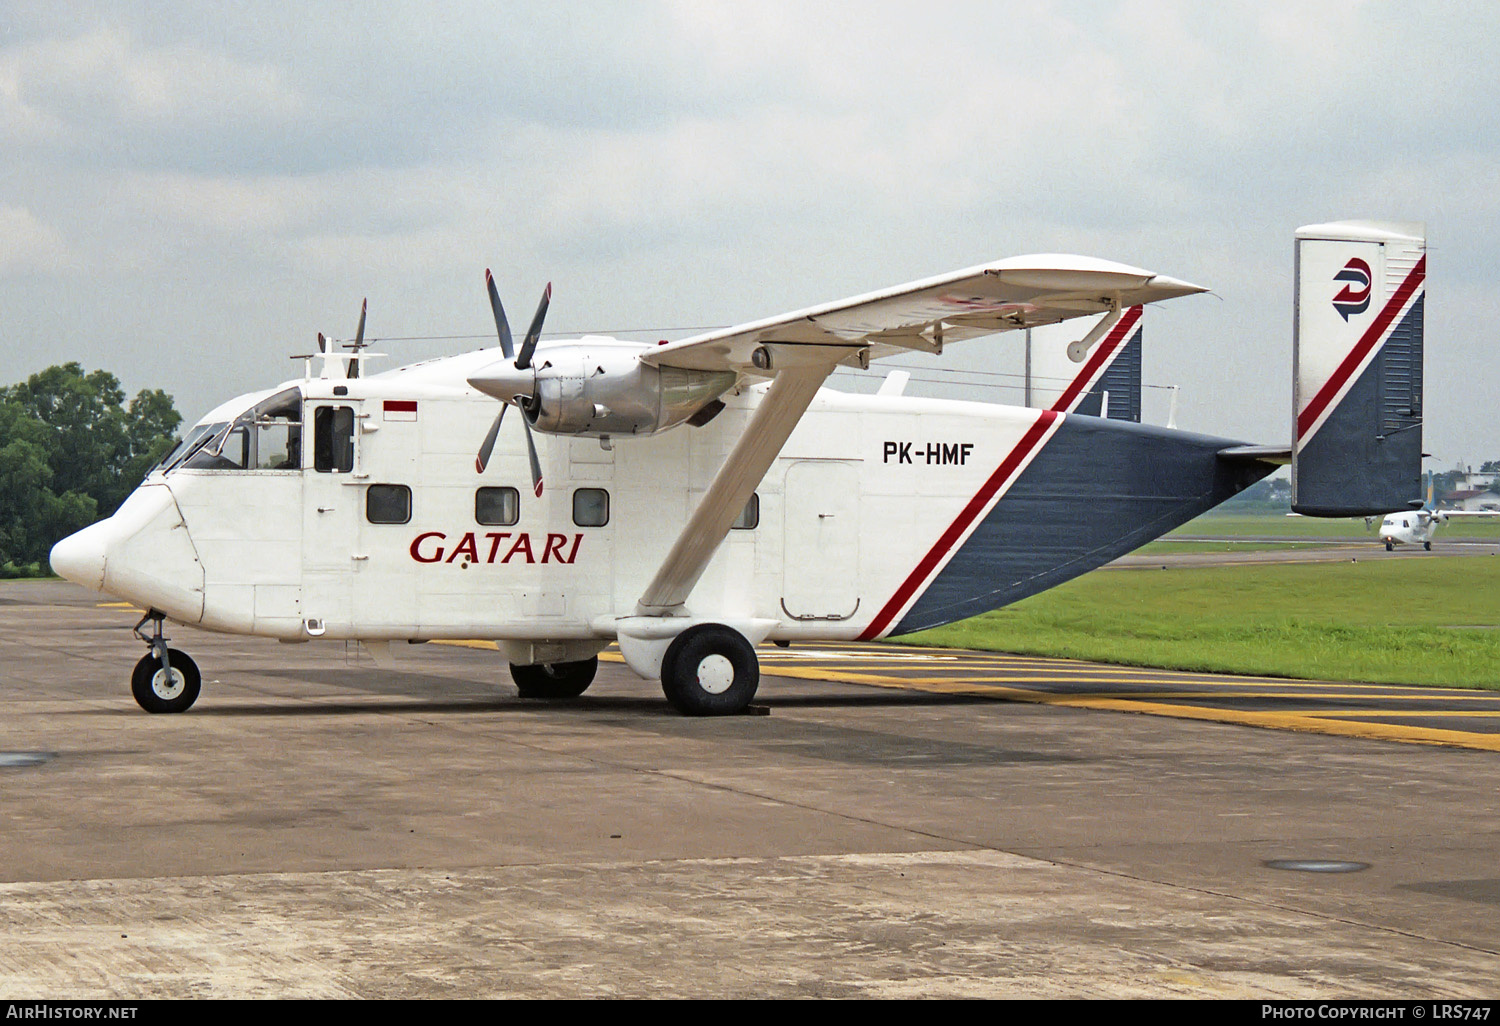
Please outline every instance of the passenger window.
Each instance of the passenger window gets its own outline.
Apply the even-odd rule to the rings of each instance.
[[[366,515],[369,522],[379,524],[404,524],[410,522],[412,509],[411,492],[407,485],[373,484],[368,487],[366,497]]]
[[[513,487],[483,487],[476,490],[475,503],[475,519],[478,524],[488,526],[513,526],[519,521],[519,491]]]
[[[759,502],[758,493],[752,493],[752,495],[732,525],[732,529],[739,530],[752,530],[759,526]]]
[[[319,472],[350,472],[353,466],[354,412],[351,406],[324,406],[316,409],[314,416],[314,469]]]
[[[609,514],[609,496],[606,490],[594,488],[581,488],[574,491],[573,499],[573,520],[576,526],[591,527],[600,527],[608,524]]]

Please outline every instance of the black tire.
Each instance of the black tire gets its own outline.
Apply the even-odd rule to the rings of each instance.
[[[181,650],[168,649],[168,657],[172,672],[172,682],[165,683],[166,676],[163,672],[160,659],[155,653],[149,653],[137,663],[132,673],[132,692],[138,704],[145,710],[152,713],[182,713],[194,704],[201,691],[201,674],[195,662]]]
[[[598,664],[597,656],[586,660],[524,666],[510,664],[510,671],[521,698],[532,699],[566,699],[578,697],[586,691],[596,675]]]
[[[1425,541],[1423,544],[1424,550],[1431,551],[1432,545],[1430,541]]]
[[[1392,542],[1388,540],[1385,544],[1385,548],[1387,552],[1393,551],[1394,546]]]
[[[662,665],[662,686],[668,701],[681,713],[692,716],[731,715],[742,712],[754,698],[759,682],[758,660],[753,647],[739,632],[720,624],[707,623],[691,627],[676,637],[666,651]]]

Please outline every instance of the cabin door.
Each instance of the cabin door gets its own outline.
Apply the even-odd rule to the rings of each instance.
[[[852,616],[859,606],[858,571],[859,539],[859,472],[857,463],[832,460],[799,460],[788,467],[784,490],[785,516],[784,524],[783,611],[796,620],[844,620]]]
[[[304,464],[303,513],[303,620],[310,634],[337,625],[346,631],[351,621],[351,580],[360,524],[357,512],[364,489],[356,486],[354,453],[357,404],[335,400],[330,402],[308,402],[304,414],[304,433],[312,438],[311,450]]]

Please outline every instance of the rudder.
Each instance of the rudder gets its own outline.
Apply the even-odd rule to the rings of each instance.
[[[1301,227],[1297,230],[1294,332],[1294,423],[1291,479],[1293,512],[1311,516],[1336,517],[1375,515],[1421,505],[1423,309],[1425,294],[1425,226],[1419,223],[1347,221]]]

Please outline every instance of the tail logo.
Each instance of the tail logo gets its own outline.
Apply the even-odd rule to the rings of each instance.
[[[1347,323],[1351,315],[1364,313],[1370,306],[1372,274],[1368,262],[1356,257],[1349,260],[1341,271],[1334,275],[1334,280],[1347,283],[1332,300],[1334,307]]]

